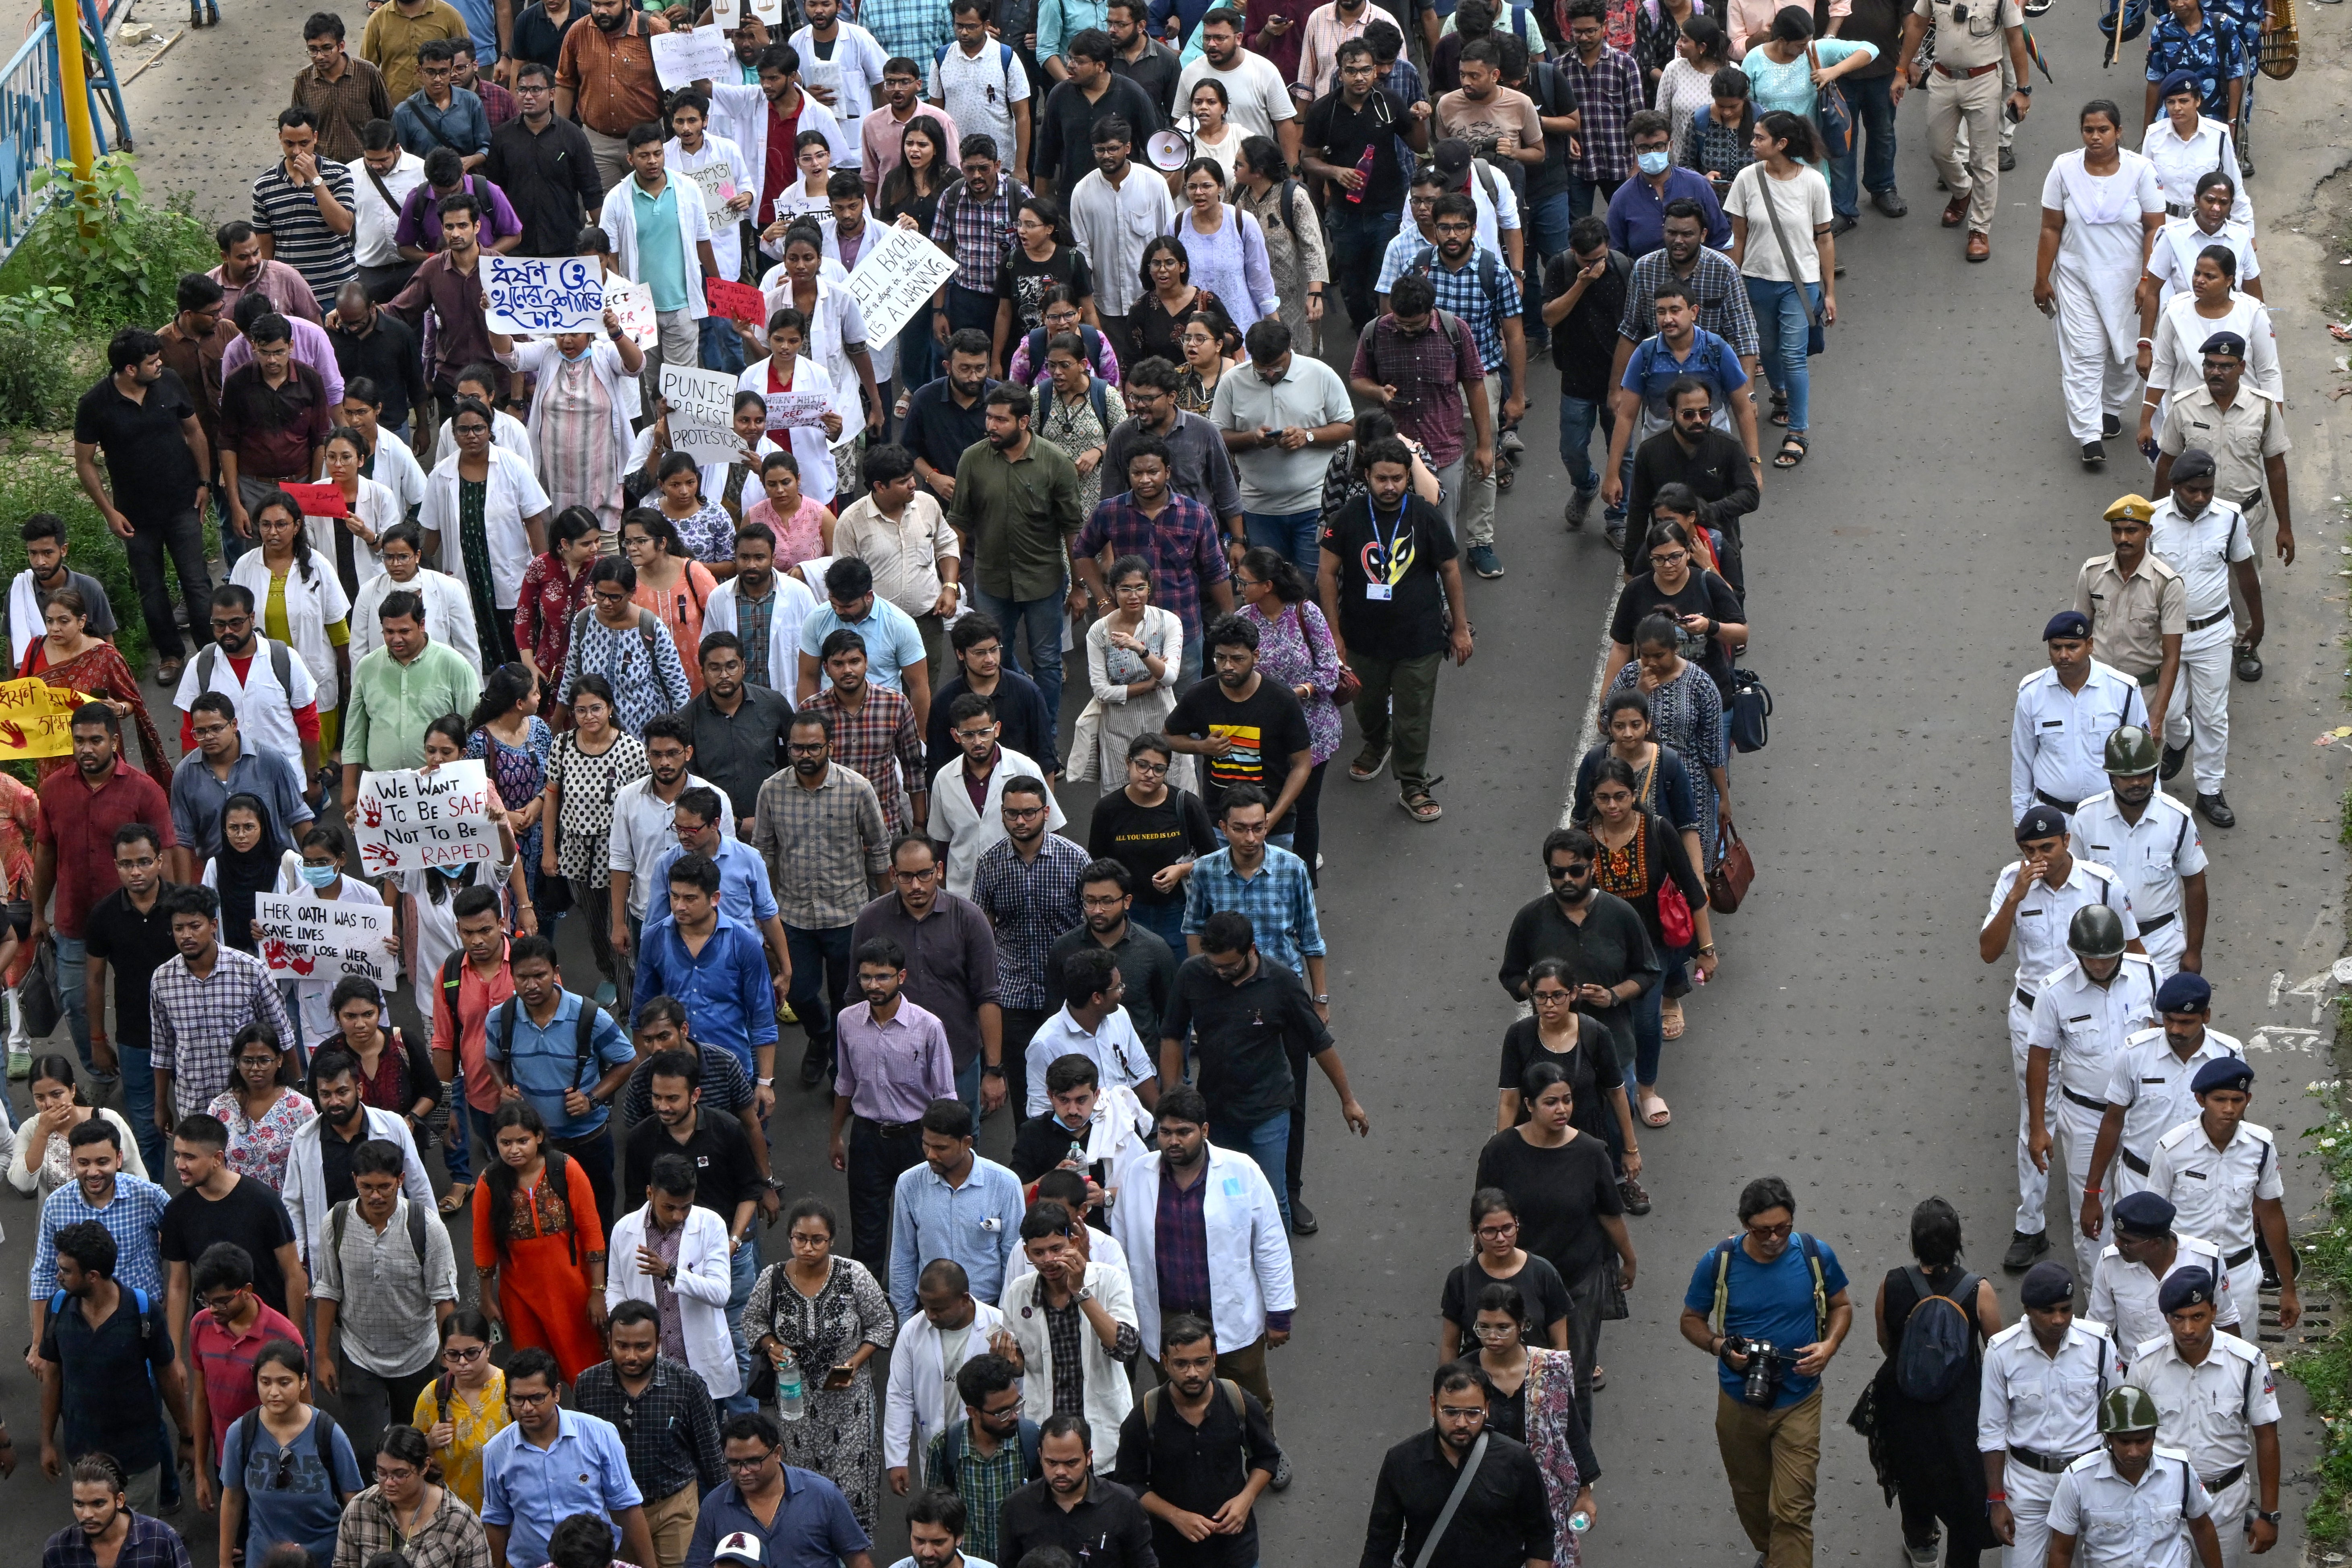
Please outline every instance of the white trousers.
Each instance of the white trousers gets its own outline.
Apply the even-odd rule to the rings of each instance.
[[[2048,1511],[2059,1478],[2018,1463],[2012,1456],[2004,1466],[2004,1487],[2014,1522],[2014,1542],[2001,1549],[2001,1568],[2046,1568],[2049,1538]]]
[[[2248,1551],[2246,1522],[2253,1509],[2254,1466],[2250,1462],[2242,1475],[2228,1487],[2211,1496],[2210,1516],[2220,1542],[2222,1568],[2238,1568]]]
[[[2101,1250],[2113,1240],[2111,1214],[2115,1193],[2111,1190],[2105,1195],[2101,1234],[2095,1238],[2084,1236],[2080,1224],[2087,1183],[2087,1169],[2105,1112],[2076,1104],[2061,1093],[2056,1103],[2055,1146],[2066,1167],[2070,1199],[2066,1229],[2074,1247],[2078,1280],[2088,1286]]]
[[[2179,670],[2166,719],[2164,741],[2168,748],[2193,744],[2191,762],[2197,794],[2209,795],[2221,791],[2226,769],[2229,726],[2228,706],[2234,653],[2234,622],[2224,621],[2184,637]]]
[[[2047,1173],[2037,1168],[2029,1152],[2030,1121],[2026,1095],[2027,1034],[2031,1020],[2031,1008],[2019,1001],[2013,991],[2008,1006],[2012,1055],[2012,1063],[2019,1104],[2016,1157],[2020,1200],[2015,1218],[2015,1231],[2027,1235],[2040,1235],[2046,1229]],[[2056,1107],[2060,1105],[2053,1071],[2045,1107],[2045,1125],[2054,1121]]]
[[[2053,283],[2056,298],[2055,331],[2060,360],[2062,387],[2071,435],[2079,445],[2103,437],[2102,416],[2121,416],[2138,393],[2139,382],[2133,357],[2137,348],[2132,341],[2116,341],[2091,285],[2062,267],[2053,270]]]
[[[2147,953],[2156,968],[2156,984],[2159,985],[2179,972],[2186,950],[2185,913],[2177,912],[2171,920],[2153,932],[2142,928],[2141,938]]]

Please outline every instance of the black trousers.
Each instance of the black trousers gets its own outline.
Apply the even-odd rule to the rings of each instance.
[[[905,1123],[889,1131],[865,1116],[853,1117],[846,1148],[851,1256],[880,1279],[887,1279],[891,1214],[896,1184],[900,1175],[924,1162],[919,1123]]]
[[[209,640],[202,632],[209,625],[211,587],[200,515],[192,506],[158,522],[138,524],[124,547],[138,583],[142,612],[157,655],[163,659],[183,658],[186,648],[173,618],[172,598],[166,588],[164,563],[167,552],[177,574],[192,635],[201,644]]]
[[[590,1134],[574,1138],[561,1138],[551,1135],[547,1144],[580,1163],[590,1182],[605,1227],[608,1232],[619,1216],[615,1205],[614,1167],[614,1146],[610,1123]],[[491,1158],[497,1158],[495,1148],[491,1149]]]
[[[1052,1013],[1045,1008],[1002,1006],[1002,1058],[1006,1077],[1007,1107],[1012,1113],[1015,1132],[1027,1121],[1025,1053],[1034,1036]]]

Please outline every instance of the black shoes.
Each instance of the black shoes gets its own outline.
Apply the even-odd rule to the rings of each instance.
[[[2158,775],[2162,781],[2169,782],[2180,773],[2189,753],[2189,747],[2185,745],[2179,747],[2166,746],[2163,750]]]
[[[2102,468],[2106,459],[2103,443],[2097,440],[2083,443],[2081,449],[2081,461],[2086,468]]]
[[[2234,827],[2237,818],[2220,791],[2210,794],[2200,794],[2196,796],[2195,808],[2214,827],[2223,829]]]
[[[1998,167],[2000,171],[2005,173],[2013,171],[2016,165],[2016,158],[2012,148],[2004,146],[2000,149],[1998,156]]]
[[[1302,1199],[1293,1194],[1289,1203],[1293,1233],[1301,1236],[1311,1236],[1317,1234],[1319,1226],[1315,1215],[1304,1204]]]
[[[1853,216],[1838,215],[1833,217],[1831,231],[1832,237],[1842,236],[1858,226],[1858,218]]]
[[[2250,683],[2260,681],[2263,673],[2263,661],[2254,648],[2242,645],[2237,649],[2235,674],[2239,680]]]
[[[813,1047],[804,1057],[799,1073],[800,1083],[803,1089],[814,1089],[824,1079],[827,1069],[826,1052],[821,1047]]]
[[[1636,1180],[1624,1176],[1618,1184],[1621,1196],[1627,1213],[1636,1216],[1647,1215],[1652,1210],[1652,1202],[1645,1189]]]
[[[1885,190],[1874,194],[1872,199],[1874,206],[1884,216],[1893,218],[1899,218],[1907,215],[1908,209],[1907,204],[1895,188],[1890,187]]]
[[[2116,438],[2122,435],[2122,425],[2119,417],[2113,414],[2102,414],[2102,435],[2107,438]]]
[[[2013,1233],[2011,1243],[2002,1258],[2002,1268],[2012,1274],[2025,1272],[2048,1248],[2047,1235],[2041,1233],[2028,1234],[2021,1231]]]

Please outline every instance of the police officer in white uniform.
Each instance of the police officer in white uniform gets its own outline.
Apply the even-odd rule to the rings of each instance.
[[[2111,1174],[2111,1190],[2116,1198],[2146,1189],[2149,1157],[2161,1135],[2199,1114],[2190,1086],[2196,1073],[2210,1061],[2243,1058],[2242,1045],[2235,1037],[2210,1028],[2210,987],[2201,975],[2183,973],[2168,977],[2158,989],[2156,1002],[2162,1026],[2135,1033],[2114,1069],[2104,1095],[2106,1103],[2092,1167],[2106,1172],[2111,1156],[2120,1161]],[[2081,1219],[2095,1230],[2093,1205],[2086,1201]]]
[[[2048,1110],[2054,1105],[2057,1133],[2069,1176],[2069,1216],[2083,1215],[2085,1188],[2102,1188],[2105,1171],[2090,1163],[2106,1106],[2104,1097],[2116,1062],[2121,1058],[2130,1036],[2155,1024],[2157,981],[2153,965],[2144,955],[2128,953],[2121,916],[2103,904],[2077,910],[2069,923],[2068,944],[2075,958],[2046,979],[2036,998],[2029,1028],[2025,1106],[2030,1121],[2029,1152],[2045,1174],[2053,1138]],[[2079,1279],[2090,1279],[2105,1235],[2095,1226],[2087,1236],[2077,1226],[2073,1237]],[[2057,1070],[2054,1097],[2051,1094],[2053,1061]]]
[[[2020,681],[2012,722],[2011,773],[2011,816],[2020,818],[2037,799],[2071,816],[2083,799],[2105,788],[2104,748],[2106,738],[2121,724],[2147,725],[2145,701],[2137,680],[2093,658],[2089,618],[2069,609],[2053,616],[2045,626],[2044,640],[2051,667]]]
[[[2153,735],[2137,725],[2126,725],[2110,733],[2105,746],[2105,767],[2112,788],[2082,801],[2070,824],[2070,848],[2075,856],[2112,868],[2124,880],[2144,947],[2164,979],[2182,970],[2200,970],[2207,915],[2206,856],[2190,810],[2158,789],[2158,752]]]
[[[1990,1523],[2003,1543],[2002,1568],[2042,1568],[2046,1559],[2049,1507],[2061,1476],[2074,1460],[2097,1449],[2099,1400],[2123,1380],[2125,1368],[2105,1326],[2074,1317],[2074,1283],[2061,1264],[2045,1260],[2029,1270],[2020,1287],[2024,1319],[1991,1338],[1982,1353],[1978,1431],[1979,1448],[1985,1463]]]
[[[2236,819],[2222,795],[2228,741],[2228,708],[2233,645],[2258,647],[2264,627],[2261,585],[2248,521],[2236,505],[2215,499],[2216,462],[2208,450],[2187,447],[2170,467],[2171,495],[2155,506],[2148,549],[2180,574],[2187,586],[2189,620],[2180,657],[2181,673],[2165,717],[2164,778],[2177,775],[2193,742],[2196,809],[2219,829],[2233,826]],[[2247,607],[2249,626],[2242,639],[2234,632],[2231,592],[2233,581]]]
[[[2150,1159],[2147,1188],[2175,1203],[2180,1225],[2222,1247],[2232,1296],[2241,1305],[2257,1299],[2263,1274],[2254,1246],[2257,1224],[2274,1258],[2290,1269],[2294,1254],[2284,1215],[2282,1178],[2271,1130],[2243,1119],[2251,1098],[2252,1070],[2242,1060],[2221,1060],[2200,1068],[2190,1083],[2200,1114],[2163,1135]],[[2281,1275],[2279,1320],[2282,1329],[2292,1329],[2300,1319],[2300,1303],[2293,1278]]]
[[[2064,941],[2074,913],[2089,905],[2103,905],[2118,911],[2130,946],[2137,948],[2137,929],[2122,880],[2105,866],[2075,858],[2065,847],[2065,818],[2056,807],[2035,803],[2021,814],[2015,835],[2022,858],[2004,868],[1997,879],[1979,936],[1979,956],[1986,964],[1997,963],[2014,936],[2018,959],[2008,1012],[2013,1073],[2020,1101],[2016,1154],[2020,1197],[2011,1243],[2002,1264],[2011,1273],[2026,1269],[2045,1248],[2046,1175],[2028,1148],[2032,1126],[2025,1106],[2028,1039],[2036,994],[2048,976],[2073,961]]]
[[[2159,1296],[2168,1331],[2137,1348],[2127,1382],[2147,1391],[2158,1407],[2160,1434],[2169,1446],[2182,1450],[2204,1484],[2224,1568],[2236,1568],[2249,1547],[2260,1553],[2276,1543],[2280,1458],[2277,1428],[2281,1414],[2267,1355],[2249,1339],[2215,1332],[2214,1279],[2200,1268],[2189,1268],[2166,1280]]]
[[[2093,1317],[2107,1325],[2128,1360],[2132,1348],[2168,1332],[2158,1297],[2164,1282],[2185,1269],[2203,1269],[2219,1282],[2214,1289],[2215,1322],[2236,1332],[2240,1331],[2240,1311],[2231,1295],[2220,1247],[2206,1239],[2173,1231],[2175,1210],[2170,1201],[2144,1191],[2119,1198],[2113,1214],[2115,1243],[2103,1250],[2092,1279],[2088,1306]]]
[[[2050,1568],[2223,1568],[2210,1500],[2183,1451],[2157,1444],[2160,1414],[2145,1389],[2128,1385],[2109,1392],[2099,1403],[2104,1444],[2068,1468],[2050,1501]]]

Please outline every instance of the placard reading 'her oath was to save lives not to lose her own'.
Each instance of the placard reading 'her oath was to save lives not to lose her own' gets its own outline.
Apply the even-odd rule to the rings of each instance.
[[[299,895],[257,895],[254,918],[260,930],[259,950],[272,978],[331,982],[353,975],[366,976],[381,985],[390,985],[395,971],[388,945],[393,931],[394,910],[384,906],[325,900]]]
[[[362,868],[371,876],[497,859],[499,849],[498,829],[488,818],[489,791],[484,763],[477,759],[448,763],[429,773],[415,770],[362,773],[357,797],[356,838]]]

